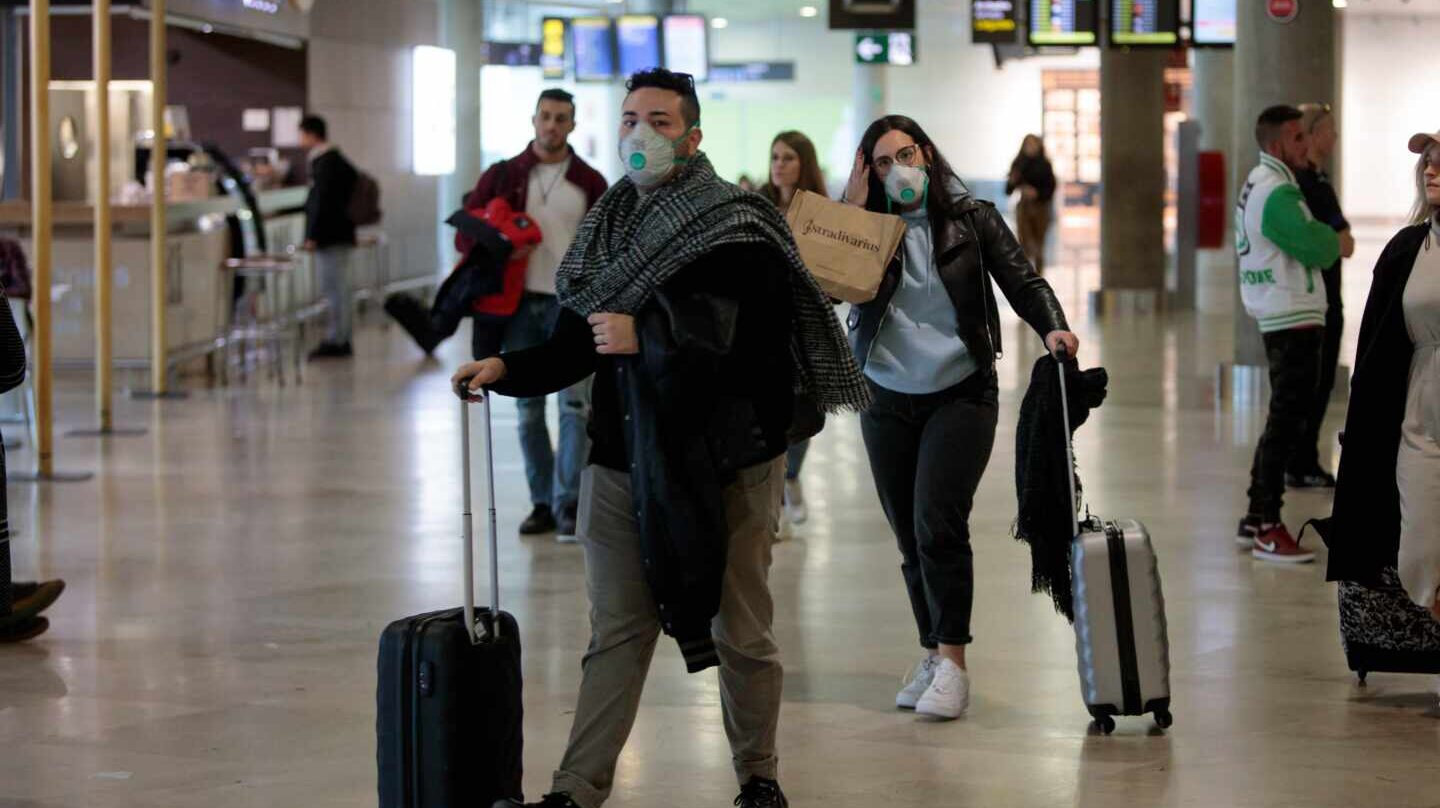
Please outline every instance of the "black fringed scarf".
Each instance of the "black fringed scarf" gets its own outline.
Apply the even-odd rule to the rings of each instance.
[[[1030,546],[1032,561],[1032,591],[1049,593],[1057,610],[1073,623],[1071,572],[1072,517],[1079,503],[1071,503],[1067,478],[1065,443],[1058,375],[1054,359],[1047,355],[1036,361],[1019,416],[1016,441],[1016,486],[1019,509],[1013,535]],[[1072,434],[1105,399],[1109,374],[1102,368],[1081,371],[1074,360],[1065,361],[1065,374]],[[1076,491],[1080,490],[1077,474]]]

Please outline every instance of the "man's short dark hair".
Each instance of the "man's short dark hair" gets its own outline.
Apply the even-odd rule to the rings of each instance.
[[[311,134],[320,140],[328,140],[328,129],[326,121],[320,116],[312,115],[304,117],[300,123],[299,127],[301,131]]]
[[[685,73],[678,73],[662,68],[653,68],[634,73],[626,83],[627,95],[639,89],[653,88],[671,91],[681,95],[681,110],[682,118],[688,128],[699,123],[701,110],[693,76]]]
[[[1257,121],[1255,131],[1256,141],[1262,150],[1266,149],[1281,137],[1285,125],[1293,121],[1300,121],[1303,117],[1302,111],[1292,105],[1276,105],[1268,108],[1262,112]]]
[[[540,103],[547,100],[569,104],[571,109],[572,119],[576,109],[574,98],[572,94],[562,89],[556,88],[550,88],[541,92],[537,100],[536,109],[538,110]]]

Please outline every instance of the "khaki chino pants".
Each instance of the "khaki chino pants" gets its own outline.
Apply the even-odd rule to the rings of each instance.
[[[554,774],[553,791],[568,794],[580,808],[598,808],[610,795],[617,761],[634,724],[647,672],[662,628],[645,577],[629,474],[591,465],[582,473],[577,532],[586,556],[587,586],[591,609],[592,638],[582,663],[583,674],[572,732],[561,766]],[[768,584],[772,545],[777,528],[784,482],[784,457],[745,469],[724,493],[731,538],[719,612],[712,625],[720,663],[718,676],[723,717],[736,773],[741,785],[753,777],[776,779],[778,766],[775,749],[783,673],[772,629],[773,604]]]

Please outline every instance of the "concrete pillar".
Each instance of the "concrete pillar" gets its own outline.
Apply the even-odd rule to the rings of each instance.
[[[1200,148],[1205,151],[1218,151],[1223,154],[1227,168],[1233,173],[1234,155],[1233,147],[1235,94],[1233,49],[1203,48],[1193,50],[1193,65],[1192,114],[1201,127]],[[1232,217],[1225,216],[1226,235],[1221,248],[1200,250],[1197,259],[1196,309],[1206,313],[1230,313],[1238,303],[1235,293],[1237,272],[1233,241]],[[1227,187],[1227,198],[1234,198],[1234,187]],[[1227,186],[1233,185],[1227,174]]]
[[[1234,98],[1232,188],[1237,193],[1259,158],[1253,129],[1260,112],[1274,104],[1296,104],[1309,100],[1329,100],[1338,98],[1337,69],[1337,20],[1330,0],[1300,0],[1300,14],[1289,24],[1269,19],[1266,2],[1237,2],[1237,43],[1234,55]],[[1237,294],[1235,325],[1235,364],[1245,366],[1267,365],[1258,328],[1239,303]],[[1238,272],[1234,281],[1238,290]]]
[[[1192,51],[1193,59],[1192,114],[1202,127],[1200,146],[1202,150],[1218,150],[1230,155],[1234,130],[1235,84],[1234,77],[1235,58],[1233,50],[1226,48],[1200,48]]]
[[[1166,259],[1163,222],[1166,177],[1164,159],[1164,69],[1170,54],[1161,50],[1103,51],[1101,60],[1102,193],[1101,210],[1101,261],[1102,309],[1131,306],[1150,310],[1165,287]]]
[[[882,66],[857,63],[854,68],[853,97],[854,118],[853,123],[853,143],[858,147],[865,131],[871,123],[888,113],[887,105],[885,77]],[[844,175],[848,176],[850,165],[848,160],[844,167]]]
[[[440,180],[437,221],[442,222],[459,206],[464,194],[473,187],[481,172],[480,74],[485,37],[483,4],[474,0],[442,0],[439,11],[439,34],[441,46],[455,51],[457,55],[456,120],[457,150],[455,172]],[[437,230],[439,256],[453,256],[453,230],[442,224]],[[441,264],[448,266],[452,261],[442,259]]]

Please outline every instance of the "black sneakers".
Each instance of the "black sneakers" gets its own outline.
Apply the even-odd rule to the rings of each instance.
[[[549,505],[534,505],[534,510],[522,523],[519,528],[519,534],[526,536],[540,535],[554,532],[557,527],[557,522]]]
[[[556,530],[558,543],[571,544],[578,542],[577,534],[578,505],[573,504],[562,507],[560,516],[558,517]]]
[[[733,804],[739,808],[788,808],[788,802],[777,781],[753,777],[743,787]]]
[[[317,348],[310,353],[309,358],[312,360],[338,358],[348,358],[354,355],[351,343],[347,342],[342,343],[322,342]]]
[[[567,794],[553,793],[544,796],[540,802],[534,803],[521,803],[513,799],[508,799],[496,802],[491,808],[579,808]]]
[[[1308,488],[1333,488],[1337,485],[1335,477],[1327,471],[1317,466],[1312,469],[1303,473],[1287,472],[1285,478],[1288,487],[1301,489]]]
[[[46,617],[34,617],[16,621],[14,618],[0,618],[0,644],[20,642],[35,638],[47,631],[49,627],[49,623]]]

